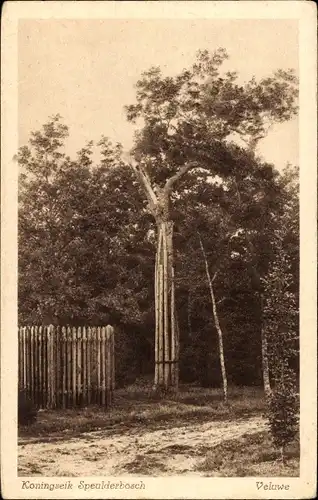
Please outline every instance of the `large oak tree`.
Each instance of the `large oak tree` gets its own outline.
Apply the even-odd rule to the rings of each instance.
[[[164,76],[159,68],[154,67],[144,73],[136,85],[136,103],[126,107],[128,121],[142,123],[136,135],[130,164],[140,182],[148,201],[149,209],[157,224],[157,249],[155,271],[155,308],[156,316],[155,339],[155,376],[154,385],[156,389],[176,389],[178,385],[179,337],[176,319],[173,238],[173,218],[171,212],[171,198],[175,187],[190,170],[206,170],[210,177],[219,176],[223,178],[242,176],[241,172],[253,163],[255,147],[260,139],[264,137],[273,123],[287,121],[296,111],[295,99],[297,95],[296,79],[292,71],[279,70],[271,76],[258,81],[254,78],[244,84],[239,84],[235,72],[222,72],[222,64],[228,56],[225,50],[220,49],[211,54],[206,51],[200,51],[194,64],[174,77]]]

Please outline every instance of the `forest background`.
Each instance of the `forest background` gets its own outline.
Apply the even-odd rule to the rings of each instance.
[[[257,146],[274,124],[288,122],[297,112],[297,80],[292,70],[279,69],[270,76],[241,83],[236,72],[222,70],[229,57],[223,48],[213,52],[199,51],[195,62],[174,77],[165,76],[156,66],[142,74],[136,86],[136,103],[125,107],[128,122],[138,123],[131,158],[146,171],[158,190],[190,161],[193,165],[173,187],[169,217],[173,223],[176,302],[176,319],[180,336],[180,376],[182,381],[217,387],[221,382],[219,334],[221,330],[229,383],[237,385],[261,384],[264,355],[264,332],[272,336],[271,346],[280,332],[288,330],[288,340],[295,348],[292,363],[297,365],[298,322],[297,317],[299,273],[298,176],[297,168],[290,164],[280,171],[257,154]],[[95,143],[89,140],[72,159],[64,150],[69,128],[56,114],[39,131],[32,133],[28,147],[21,147],[18,156],[21,169],[19,199],[19,324],[38,323],[99,325],[109,323],[116,325],[117,379],[119,384],[131,383],[137,376],[154,373],[154,323],[155,313],[154,276],[157,227],[141,182],[120,143],[112,143],[105,135]],[[100,155],[96,159],[96,145]]]

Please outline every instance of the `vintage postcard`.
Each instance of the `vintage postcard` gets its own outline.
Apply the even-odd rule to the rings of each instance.
[[[157,499],[308,499],[316,496],[316,295],[317,80],[316,3],[301,1],[184,2],[6,1],[2,11],[2,51],[1,342],[1,493],[4,499],[75,499],[108,498]]]

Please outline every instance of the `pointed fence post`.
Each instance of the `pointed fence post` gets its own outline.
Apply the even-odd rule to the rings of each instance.
[[[53,325],[50,325],[47,330],[47,363],[48,371],[47,369],[48,383],[48,408],[55,408],[56,402],[56,383],[55,364],[54,333],[55,333]]]

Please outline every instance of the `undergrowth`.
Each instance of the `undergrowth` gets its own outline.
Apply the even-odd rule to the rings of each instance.
[[[229,392],[229,399],[227,404],[223,404],[221,391],[217,389],[204,389],[192,386],[181,386],[179,392],[160,400],[148,389],[133,386],[116,391],[115,401],[112,409],[105,409],[98,407],[92,407],[72,409],[44,410],[39,412],[37,422],[29,426],[19,426],[19,437],[29,436],[38,437],[45,436],[46,440],[57,438],[57,434],[77,436],[82,433],[99,430],[115,432],[130,432],[132,428],[146,425],[148,430],[155,429],[172,424],[174,427],[186,425],[196,422],[237,419],[263,413],[265,409],[262,391],[257,388],[232,388]]]
[[[237,439],[226,441],[221,444],[214,447],[198,465],[197,470],[203,472],[205,476],[222,477],[268,476],[270,477],[289,476],[299,476],[299,459],[300,453],[299,438],[297,438],[290,444],[286,450],[285,463],[282,462],[280,453],[274,445],[269,432],[265,431],[255,434],[251,434],[243,436]]]

